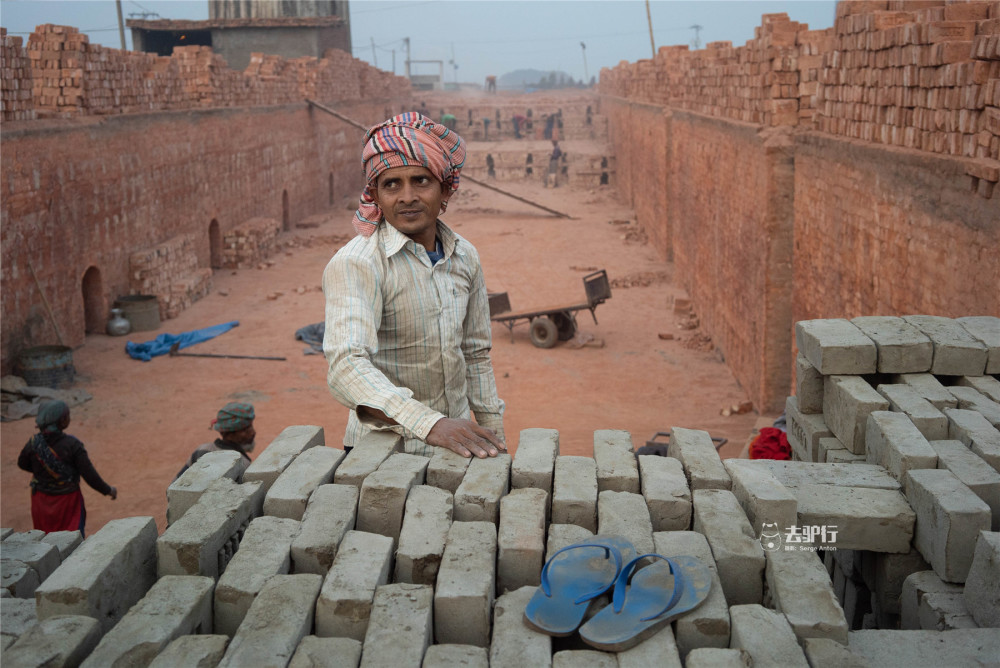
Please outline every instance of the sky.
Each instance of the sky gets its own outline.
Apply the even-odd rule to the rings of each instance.
[[[498,75],[524,68],[562,71],[577,80],[599,76],[600,68],[651,57],[652,53],[645,1],[633,0],[352,0],[350,5],[353,55],[390,72],[404,73],[404,38],[410,38],[412,60],[445,60],[445,80],[482,84],[488,74]],[[739,47],[752,37],[762,14],[783,12],[814,29],[829,28],[833,23],[836,3],[831,0],[761,1],[755,0],[650,0],[649,11],[655,46],[691,44],[697,35],[702,45],[714,41],[730,41]],[[116,4],[113,0],[0,0],[0,23],[11,34],[28,35],[38,24],[53,23],[77,27],[89,35],[91,42],[120,49]],[[208,18],[208,0],[122,0],[123,18],[143,18],[138,14],[154,12],[161,18],[201,20]],[[434,74],[439,66],[413,64],[414,74]],[[126,46],[131,49],[131,32],[126,28]]]

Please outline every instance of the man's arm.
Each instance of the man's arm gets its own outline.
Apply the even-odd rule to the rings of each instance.
[[[479,424],[494,431],[501,441],[505,441],[505,433],[503,425],[504,402],[499,398],[490,356],[491,346],[491,324],[489,313],[488,297],[483,273],[477,257],[477,270],[470,292],[465,321],[462,348],[466,363],[466,376],[469,404]]]
[[[396,386],[372,364],[371,357],[378,348],[377,332],[382,316],[383,301],[376,269],[367,259],[339,252],[327,266],[323,278],[323,287],[326,300],[326,326],[323,347],[328,363],[328,384],[334,397],[349,409],[358,410],[359,417],[370,423],[380,413],[388,425],[398,425],[417,438],[425,440],[436,422],[445,417],[412,398],[412,390]],[[368,413],[359,407],[374,408],[377,414]]]

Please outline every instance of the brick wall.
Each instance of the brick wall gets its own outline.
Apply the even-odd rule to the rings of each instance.
[[[997,142],[1000,132],[1000,2],[899,1],[840,3],[834,28],[815,32],[780,15],[765,15],[755,37],[742,48],[715,42],[699,52],[682,47],[662,47],[656,58],[602,70],[600,87],[619,172],[618,187],[665,259],[674,258],[677,276],[690,293],[703,326],[759,409],[779,410],[791,388],[792,322],[806,318],[923,313],[951,316],[1000,313],[1000,206]]]
[[[151,248],[133,253],[129,258],[129,294],[157,296],[161,321],[176,316],[195,301],[206,295],[211,288],[212,269],[198,267],[197,241],[194,234],[181,234]]]
[[[266,218],[249,219],[226,233],[223,238],[222,251],[222,267],[238,269],[256,267],[273,252],[281,225],[277,220]]]

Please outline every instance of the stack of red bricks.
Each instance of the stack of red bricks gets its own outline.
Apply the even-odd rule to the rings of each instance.
[[[198,267],[197,249],[194,234],[182,234],[149,249],[134,253],[129,257],[130,277],[130,289],[133,294],[154,294],[158,299],[161,319],[173,318],[196,301],[206,295],[211,288],[212,269]]]
[[[35,118],[32,95],[32,74],[30,64],[22,42],[22,37],[8,36],[5,28],[0,28],[0,70],[2,74],[0,81],[0,116],[4,121],[17,120],[29,120]]]
[[[276,239],[281,227],[280,223],[276,220],[268,218],[251,218],[238,227],[226,232],[223,238],[222,267],[238,269],[254,267],[269,257],[275,251]]]
[[[837,37],[832,50],[826,54],[821,76],[816,121],[822,131],[863,140],[958,156],[1000,159],[1000,2],[914,2],[898,0],[885,2],[840,3],[834,29]]]
[[[817,101],[824,59],[824,54],[832,50],[836,36],[832,28],[827,30],[805,31],[797,33],[798,53],[797,57],[799,76],[799,110],[800,126],[812,128],[817,106]]]
[[[83,49],[88,45],[88,37],[78,32],[76,28],[46,24],[38,26],[29,37],[27,50],[32,70],[32,96],[36,111],[43,115],[50,115],[52,111],[64,115],[82,114],[84,93]]]
[[[368,65],[343,51],[328,48],[324,53],[323,58],[299,69],[299,89],[301,97],[326,101],[357,99],[361,98],[360,72]],[[396,87],[394,95],[398,95],[400,90],[409,86],[405,79],[397,77]]]

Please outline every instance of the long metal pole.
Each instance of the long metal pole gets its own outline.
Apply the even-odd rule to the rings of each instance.
[[[373,64],[377,69],[377,59],[376,48],[373,37],[371,37],[371,44],[373,55]]]
[[[560,217],[573,219],[573,217],[567,214],[544,206],[537,203],[485,183],[467,175],[463,175],[461,179],[466,180],[488,189],[492,190]],[[326,106],[311,99],[305,99],[307,103],[327,113],[352,126],[367,132],[369,128],[338,112]]]
[[[653,29],[651,20],[650,5],[649,0],[646,0],[645,4],[646,6],[647,19],[649,27],[651,49],[652,53],[652,57],[655,58],[656,54],[656,50],[655,45],[653,34]]]
[[[120,35],[121,49],[124,50],[126,49],[126,44],[122,11],[121,0],[116,0],[116,4],[119,30]]]

